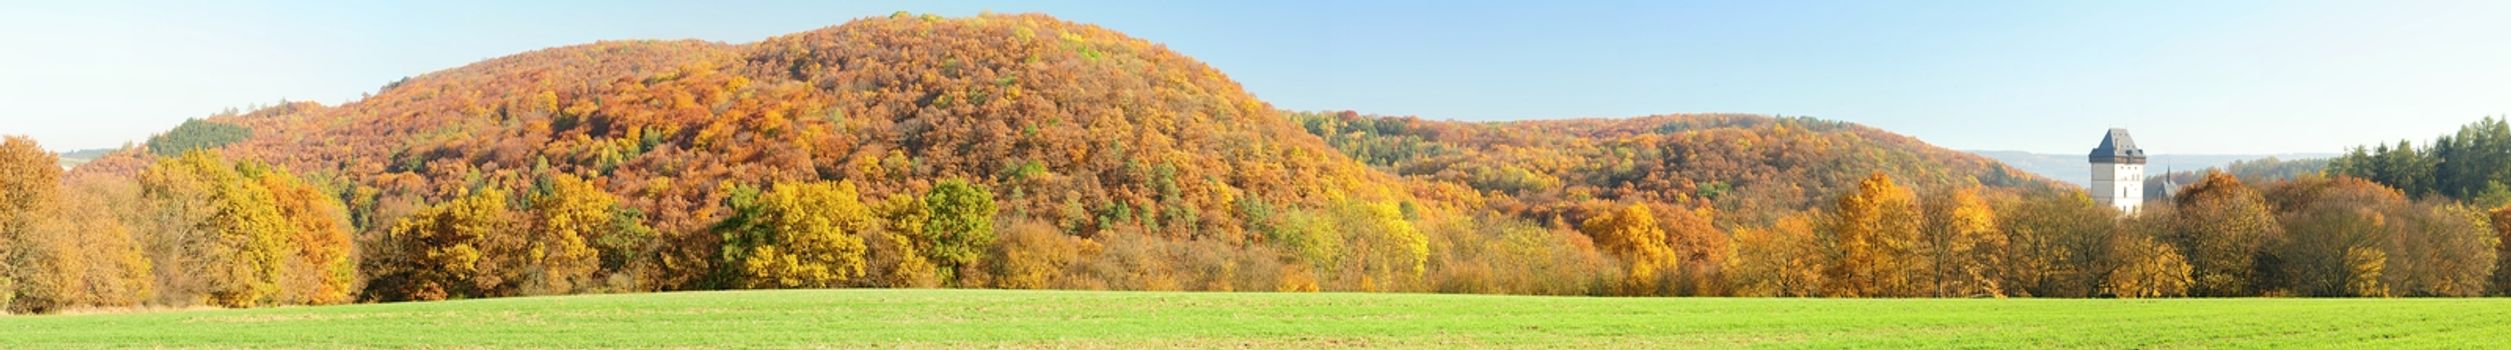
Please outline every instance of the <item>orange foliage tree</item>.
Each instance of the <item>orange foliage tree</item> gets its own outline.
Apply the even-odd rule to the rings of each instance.
[[[2201,296],[2230,296],[2247,295],[2256,291],[2254,275],[2254,258],[2267,241],[2279,239],[2283,234],[2272,209],[2258,192],[2226,173],[2212,172],[2198,183],[2190,185],[2173,198],[2176,216],[2163,241],[2180,249],[2193,269],[2191,294]]]

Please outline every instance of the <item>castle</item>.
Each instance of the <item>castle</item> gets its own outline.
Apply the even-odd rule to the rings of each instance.
[[[2089,155],[2092,173],[2087,191],[2097,203],[2114,207],[2122,212],[2132,214],[2137,213],[2144,201],[2143,168],[2146,163],[2146,154],[2137,147],[2124,128],[2111,128]]]

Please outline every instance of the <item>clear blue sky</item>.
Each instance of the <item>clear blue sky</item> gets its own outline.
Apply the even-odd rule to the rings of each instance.
[[[27,134],[55,149],[111,147],[222,109],[289,99],[341,104],[395,79],[527,50],[608,39],[691,38],[740,43],[902,10],[960,16],[986,12],[1043,12],[1144,37],[1215,65],[1279,108],[1337,110],[1469,120],[1628,116],[1683,112],[1737,112],[1815,116],[1880,126],[1953,148],[2076,153],[2092,147],[2106,127],[2131,127],[2142,145],[2157,153],[2334,152],[2351,145],[2435,136],[2483,116],[2511,113],[2511,2],[2103,1],[1860,1],[1564,2],[1336,1],[950,2],[862,1],[767,3],[632,1],[449,1],[165,2],[57,1],[0,6],[0,134]]]

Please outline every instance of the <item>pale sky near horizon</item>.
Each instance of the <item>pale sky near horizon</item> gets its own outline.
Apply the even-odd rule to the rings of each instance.
[[[13,2],[0,8],[0,134],[30,135],[54,150],[114,147],[216,111],[289,99],[341,104],[396,79],[529,50],[604,40],[689,38],[740,43],[906,10],[962,17],[982,12],[1040,12],[1125,32],[1208,62],[1280,109],[1343,111],[1477,121],[1712,112],[1806,115],[1878,126],[1950,148],[2080,154],[2094,145],[2107,127],[2127,127],[2149,152],[2187,154],[2335,152],[2354,145],[2412,139],[2419,143],[2485,116],[2511,113],[2511,1],[2247,1],[1721,1],[1538,2],[1142,1],[759,2],[568,1]]]

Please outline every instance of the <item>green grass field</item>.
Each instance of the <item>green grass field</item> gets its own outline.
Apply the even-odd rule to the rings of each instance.
[[[2511,299],[1906,300],[1538,297],[1451,295],[1102,292],[963,290],[787,290],[579,296],[263,309],[0,317],[1,348],[900,348],[1029,347],[1076,348],[1702,348],[1896,348],[1919,347],[2016,348],[2458,348],[2511,346]]]

